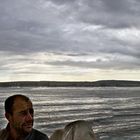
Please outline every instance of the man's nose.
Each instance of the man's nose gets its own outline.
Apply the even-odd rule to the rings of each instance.
[[[26,120],[33,120],[33,114],[31,114],[28,110],[28,112],[26,116]]]

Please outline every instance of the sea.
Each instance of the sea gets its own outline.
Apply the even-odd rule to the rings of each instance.
[[[70,122],[77,120],[86,120],[90,122],[97,138],[97,140],[140,140],[140,87],[12,87],[8,88],[0,88],[0,129],[6,126],[7,122],[4,116],[4,102],[7,97],[14,94],[21,94],[26,95],[32,100],[34,107],[35,113],[34,118],[35,120],[34,127],[45,133],[49,136],[57,129],[65,128],[63,127]]]

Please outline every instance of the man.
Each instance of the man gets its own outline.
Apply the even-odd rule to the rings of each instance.
[[[14,95],[7,98],[5,102],[5,116],[8,121],[8,124],[6,128],[1,130],[0,131],[0,140],[49,140],[47,136],[41,132],[33,128],[34,116],[34,111],[33,106],[31,100],[27,97],[23,95],[17,94],[19,95]]]

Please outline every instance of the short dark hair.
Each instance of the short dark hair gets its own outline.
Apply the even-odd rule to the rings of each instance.
[[[5,106],[4,106],[5,108],[5,112],[8,113],[12,115],[13,111],[13,107],[14,101],[17,100],[15,99],[19,97],[20,98],[26,101],[30,101],[30,100],[27,96],[19,94],[17,94],[15,95],[9,96],[5,101]]]

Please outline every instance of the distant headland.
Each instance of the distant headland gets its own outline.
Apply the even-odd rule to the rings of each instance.
[[[98,81],[81,81],[77,82],[73,81],[72,82],[66,81],[22,81],[6,82],[0,82],[0,87],[140,87],[140,81],[135,81],[119,80],[102,80]]]

